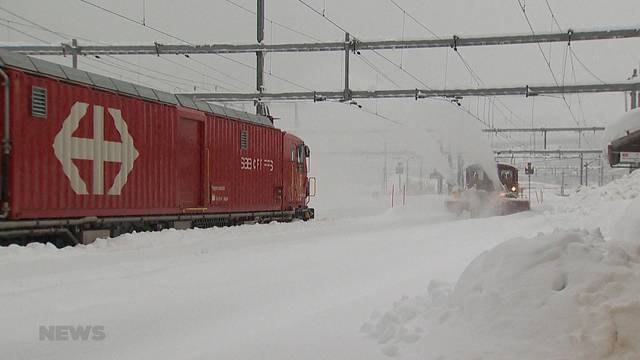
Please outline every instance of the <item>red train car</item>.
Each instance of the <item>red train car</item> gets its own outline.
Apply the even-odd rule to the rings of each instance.
[[[26,239],[39,235],[87,243],[100,236],[111,236],[137,229],[223,225],[247,222],[314,218],[314,211],[309,207],[308,148],[300,138],[273,127],[271,119],[195,100],[187,96],[175,95],[34,58],[0,51],[2,123],[1,203],[0,239]]]

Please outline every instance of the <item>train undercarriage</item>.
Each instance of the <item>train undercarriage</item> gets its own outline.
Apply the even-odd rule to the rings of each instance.
[[[251,223],[288,222],[299,220],[307,221],[315,217],[314,208],[301,208],[296,210],[210,214],[192,214],[149,216],[104,217],[89,217],[69,219],[48,219],[9,221],[0,222],[0,246],[7,246],[12,244],[23,245],[33,242],[49,242],[58,247],[72,246],[82,244],[89,244],[100,238],[114,237],[135,231],[158,231],[171,228],[179,229],[202,228],[242,225]]]

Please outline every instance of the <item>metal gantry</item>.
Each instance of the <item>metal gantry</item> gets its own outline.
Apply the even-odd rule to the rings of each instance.
[[[598,149],[548,149],[544,150],[536,149],[523,149],[519,150],[513,149],[507,149],[503,150],[494,150],[494,154],[498,156],[501,155],[542,155],[547,156],[552,155],[556,155],[560,156],[565,155],[573,155],[596,154],[602,154],[602,150]]]
[[[558,149],[554,150],[494,150],[495,160],[504,159],[514,161],[515,159],[526,160],[538,159],[549,160],[551,156],[557,155],[557,159],[567,160],[572,159],[579,160],[579,164],[576,168],[579,172],[580,185],[588,185],[588,169],[593,162],[598,161],[600,166],[595,169],[600,169],[600,175],[599,184],[603,184],[603,160],[604,154],[602,150],[598,149]],[[591,160],[585,163],[585,155],[595,155]],[[595,167],[591,166],[592,170]]]
[[[539,127],[535,128],[492,128],[482,129],[483,132],[496,133],[522,132],[537,132],[541,133],[552,132],[589,132],[604,131],[606,127]]]
[[[292,43],[284,44],[264,44],[260,41],[255,44],[163,44],[159,43],[135,45],[86,45],[80,46],[76,44],[44,45],[5,45],[0,48],[29,55],[134,55],[217,54],[295,52],[340,52],[345,50],[345,42],[352,51],[436,48],[450,47],[456,49],[460,47],[487,46],[541,43],[582,41],[629,38],[640,37],[640,28],[625,28],[621,29],[582,31],[573,31],[554,33],[524,34],[473,37],[461,37],[455,35],[449,38],[437,39],[395,40],[369,41],[357,39],[348,39],[344,42]],[[264,19],[264,6],[258,8],[258,18]]]
[[[526,86],[499,88],[439,90],[429,89],[382,90],[374,91],[357,91],[349,88],[350,52],[402,49],[435,48],[450,47],[457,51],[460,46],[485,46],[561,42],[596,40],[630,38],[640,37],[640,28],[632,28],[586,31],[574,31],[540,34],[527,34],[469,37],[462,37],[455,35],[448,39],[389,40],[377,41],[364,41],[353,37],[346,33],[344,42],[295,43],[291,44],[263,44],[264,30],[264,0],[257,0],[257,44],[224,44],[180,45],[155,43],[151,45],[93,45],[81,46],[74,40],[71,44],[51,45],[5,45],[0,48],[29,55],[72,55],[75,60],[80,55],[118,55],[211,54],[256,53],[257,61],[257,93],[206,93],[188,94],[206,101],[255,101],[259,113],[263,100],[307,100],[318,101],[329,100],[350,101],[355,98],[428,98],[439,97],[457,99],[466,96],[499,96],[516,95],[533,96],[543,94],[552,94],[639,91],[640,87],[639,83],[624,83],[548,86]],[[315,52],[317,51],[344,51],[345,55],[344,68],[345,82],[343,91],[320,91],[273,93],[264,93],[263,73],[264,69],[264,54],[276,52]]]
[[[544,149],[547,149],[547,132],[578,132],[579,139],[583,132],[590,132],[603,131],[606,129],[603,127],[554,127],[550,128],[544,127],[539,127],[537,128],[492,128],[482,129],[482,132],[493,133],[542,133],[544,140]]]
[[[256,51],[256,90],[258,94],[262,94],[264,90],[264,53],[260,51]],[[264,0],[257,0],[257,43],[261,46],[264,39]],[[265,106],[261,101],[256,101],[255,105],[256,107],[256,115],[268,115]]]
[[[257,99],[268,100],[290,100],[295,101],[306,100],[311,101],[340,100],[374,98],[412,98],[416,99],[431,98],[448,98],[453,99],[471,96],[510,96],[514,95],[529,96],[534,96],[546,94],[589,93],[621,92],[640,90],[640,83],[623,82],[625,83],[593,84],[554,86],[529,86],[461,89],[409,89],[365,91],[349,89],[350,98],[344,98],[345,91],[318,91],[296,92],[270,93],[193,93],[187,94],[199,99],[207,101],[224,102],[253,101]],[[347,80],[344,85],[348,85]]]

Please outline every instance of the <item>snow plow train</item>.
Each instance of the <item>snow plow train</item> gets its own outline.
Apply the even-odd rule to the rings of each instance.
[[[271,117],[250,114],[196,100],[188,96],[177,95],[2,50],[0,57],[3,150],[0,169],[0,245],[38,240],[52,241],[58,246],[93,242],[96,238],[113,236],[132,231],[242,224],[248,222],[308,220],[314,217],[314,210],[307,205],[316,183],[308,175],[310,149],[300,138],[275,128]]]
[[[497,164],[498,178],[500,182],[499,186],[495,187],[492,180],[480,165],[471,165],[466,168],[464,174],[464,185],[463,189],[457,189],[452,192],[452,199],[445,201],[445,205],[448,211],[459,215],[465,212],[469,212],[473,216],[506,215],[529,210],[530,206],[529,200],[525,199],[519,197],[520,189],[518,178],[518,168],[505,164]]]

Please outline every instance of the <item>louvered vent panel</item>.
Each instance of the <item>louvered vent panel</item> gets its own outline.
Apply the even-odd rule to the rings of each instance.
[[[47,90],[44,88],[36,87],[32,87],[31,102],[32,116],[37,117],[45,118],[47,115]]]

